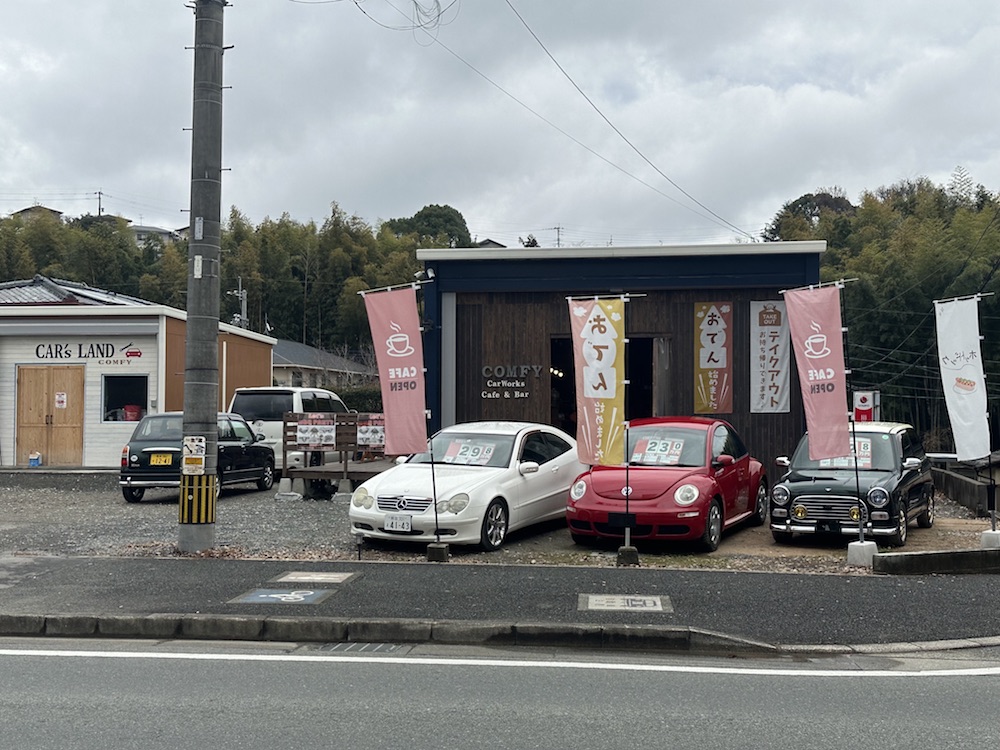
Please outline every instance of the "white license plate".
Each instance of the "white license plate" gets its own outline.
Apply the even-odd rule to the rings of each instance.
[[[391,531],[410,532],[412,529],[411,521],[413,516],[408,515],[390,514],[385,516],[384,527],[386,531]]]

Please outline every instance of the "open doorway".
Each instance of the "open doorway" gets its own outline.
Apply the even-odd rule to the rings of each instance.
[[[574,362],[572,345],[569,338],[553,338],[551,342],[550,364],[551,396],[551,424],[576,436],[576,395]],[[653,338],[630,338],[626,348],[626,378],[629,382],[625,394],[625,419],[653,416]]]

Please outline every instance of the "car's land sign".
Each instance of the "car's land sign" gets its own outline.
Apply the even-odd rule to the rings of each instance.
[[[384,520],[384,527],[386,531],[410,532],[412,529],[412,516],[400,514],[387,514]]]

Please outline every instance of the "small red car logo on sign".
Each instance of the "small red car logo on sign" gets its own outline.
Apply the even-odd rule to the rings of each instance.
[[[142,357],[142,352],[137,349],[131,349],[125,352],[125,356],[129,358],[136,357]]]

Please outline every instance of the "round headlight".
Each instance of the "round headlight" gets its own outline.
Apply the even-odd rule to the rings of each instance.
[[[689,505],[698,500],[700,492],[696,486],[689,484],[685,484],[678,488],[674,494],[674,499],[677,504],[682,505]]]
[[[438,512],[449,512],[457,514],[463,510],[468,506],[470,499],[468,495],[464,493],[460,493],[446,500],[438,500],[437,507]]]
[[[574,500],[579,500],[583,498],[587,490],[587,485],[586,480],[580,479],[571,486],[570,493],[570,497]]]
[[[772,488],[771,495],[772,502],[777,505],[784,505],[788,503],[790,499],[790,493],[787,487],[779,483]]]
[[[373,505],[373,498],[367,490],[363,486],[357,488],[352,495],[352,504],[357,507],[363,507],[370,510]]]
[[[885,506],[889,502],[890,496],[888,491],[881,487],[874,487],[869,490],[867,497],[868,503],[874,507],[880,508]]]

